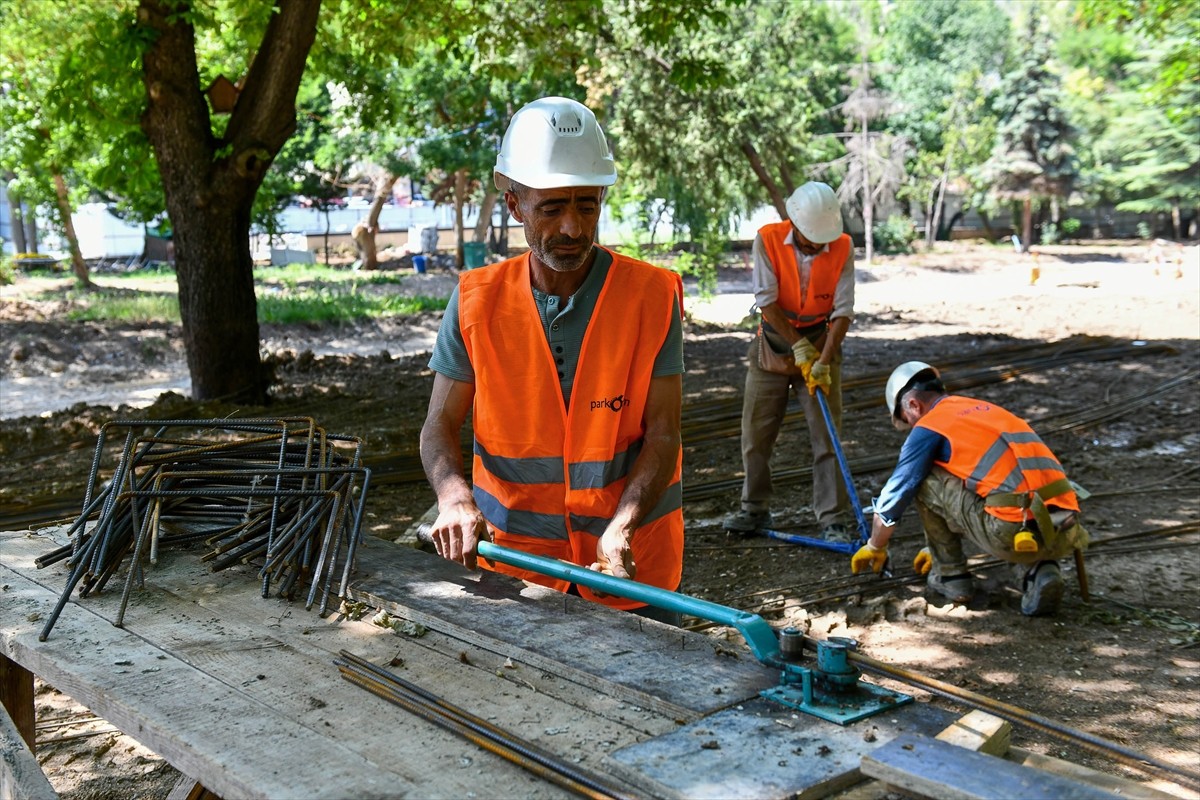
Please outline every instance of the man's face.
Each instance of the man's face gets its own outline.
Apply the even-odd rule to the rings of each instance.
[[[795,243],[802,253],[809,256],[815,255],[821,251],[825,245],[815,243],[809,240],[801,234],[798,228],[793,225],[793,238]]]
[[[570,187],[549,189],[522,189],[519,197],[511,191],[505,194],[506,203],[514,218],[523,224],[525,235],[533,257],[549,269],[559,272],[569,272],[581,268],[591,255],[600,217],[603,194],[603,187]]]

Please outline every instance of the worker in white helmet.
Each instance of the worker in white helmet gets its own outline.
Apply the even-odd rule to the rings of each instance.
[[[988,401],[947,394],[936,367],[913,360],[896,367],[885,386],[885,403],[897,428],[912,429],[902,447],[897,466],[875,503],[870,539],[851,557],[852,572],[880,571],[887,560],[887,547],[895,525],[910,502],[915,503],[924,529],[926,545],[913,560],[914,570],[927,576],[928,587],[954,602],[967,603],[974,595],[974,580],[968,569],[964,542],[1010,564],[1021,598],[1021,612],[1030,616],[1052,614],[1058,609],[1064,589],[1058,559],[1087,545],[1088,535],[1079,522],[1079,498],[1057,458],[1024,420]]]
[[[682,570],[683,528],[681,479],[682,333],[682,282],[678,275],[595,244],[606,188],[616,181],[616,170],[606,139],[592,111],[574,100],[549,96],[526,105],[515,114],[503,138],[493,177],[511,215],[523,225],[528,253],[461,274],[442,321],[429,365],[435,374],[427,418],[421,433],[421,458],[439,506],[432,534],[438,553],[471,569],[481,566],[677,625],[680,615],[623,598],[597,594],[581,586],[476,557],[480,539],[672,590],[678,589]],[[470,483],[465,476],[460,432],[471,413],[474,451]]]
[[[840,205],[830,185],[810,181],[797,189],[786,202],[787,220],[762,226],[753,243],[753,287],[761,321],[749,354],[740,427],[744,477],[739,510],[725,517],[724,529],[745,535],[771,526],[772,483],[770,461],[794,386],[807,422],[813,458],[812,508],[822,539],[847,544],[858,537],[848,529],[852,514],[837,460],[835,446],[814,393],[823,390],[835,426],[840,429],[842,408],[841,387],[841,346],[854,317],[854,254],[850,237],[844,233]]]

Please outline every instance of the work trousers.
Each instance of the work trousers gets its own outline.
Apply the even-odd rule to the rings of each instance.
[[[786,411],[791,391],[794,386],[807,423],[813,458],[812,507],[819,527],[823,529],[833,524],[849,525],[849,502],[834,447],[817,399],[809,394],[802,376],[766,372],[758,366],[756,340],[752,340],[745,383],[741,430],[741,448],[745,475],[741,499],[741,508],[748,511],[768,511],[773,491],[770,466],[770,460]],[[831,362],[831,383],[826,400],[836,429],[840,431],[842,411],[841,378],[841,353]]]
[[[951,576],[968,572],[964,539],[973,547],[971,554],[982,551],[1009,563],[1025,564],[1062,558],[1078,547],[1086,546],[1087,534],[1078,521],[1060,532],[1057,540],[1033,553],[1015,551],[1012,546],[1015,535],[1023,526],[1019,523],[1005,521],[985,511],[984,499],[966,487],[963,480],[936,465],[920,486],[915,502],[924,529],[926,542],[942,576]]]

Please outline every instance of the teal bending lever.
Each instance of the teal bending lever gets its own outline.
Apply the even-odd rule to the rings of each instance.
[[[774,629],[760,616],[628,579],[616,577],[559,560],[531,554],[482,540],[478,546],[478,556],[587,587],[592,590],[641,602],[658,608],[686,614],[736,628],[743,636],[751,651],[760,662],[773,666],[780,666],[782,662],[778,641]]]

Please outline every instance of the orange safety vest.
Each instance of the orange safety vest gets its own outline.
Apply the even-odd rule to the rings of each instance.
[[[497,544],[587,567],[595,561],[597,540],[615,513],[629,472],[642,447],[645,431],[643,420],[655,360],[670,329],[673,315],[681,315],[683,291],[680,275],[615,253],[584,337],[569,406],[564,404],[557,370],[532,293],[528,253],[460,276],[459,323],[475,374],[473,492]],[[682,574],[683,526],[680,448],[670,485],[636,530],[632,544],[637,581],[669,590],[677,590]],[[569,583],[499,563],[493,569],[564,592]],[[581,596],[620,609],[641,607],[642,603],[612,596],[600,598],[581,585]]]
[[[845,234],[828,244],[828,248],[817,255],[812,262],[806,295],[802,296],[799,266],[794,245],[784,241],[794,227],[790,221],[766,224],[759,231],[767,255],[777,279],[779,288],[778,303],[794,327],[806,328],[826,321],[833,307],[836,288],[852,245],[850,236]]]
[[[985,499],[987,512],[1005,521],[1020,522],[1033,518],[1037,501],[1073,511],[1079,511],[1078,500],[1058,459],[1026,422],[1006,410],[985,401],[954,395],[943,397],[915,425],[937,432],[949,440],[951,447],[950,461],[936,463],[964,481],[966,487]]]

